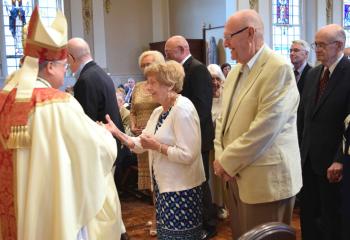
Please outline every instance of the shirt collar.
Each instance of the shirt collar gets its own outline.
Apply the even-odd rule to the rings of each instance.
[[[340,57],[329,67],[330,75],[332,74],[335,69],[337,65],[343,57],[344,56],[343,52]]]
[[[85,66],[87,64],[92,61],[94,60],[91,59],[85,62],[81,63],[78,69],[74,74],[74,76],[77,80],[80,76],[80,74],[82,70]]]
[[[249,70],[250,71],[253,67],[257,60],[261,54],[265,46],[265,43],[258,51],[247,63],[248,64],[246,64]]]
[[[307,61],[305,61],[298,69],[294,69],[295,72],[295,70],[298,71],[298,72],[300,76],[303,71],[307,63]]]
[[[191,54],[190,54],[186,56],[181,62],[182,66],[191,56]]]

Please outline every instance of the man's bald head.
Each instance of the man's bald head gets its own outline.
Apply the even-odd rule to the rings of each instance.
[[[87,43],[84,39],[80,38],[73,38],[68,41],[68,53],[74,57],[75,59],[79,59],[82,57],[87,56],[91,56],[90,49],[89,45]]]
[[[189,45],[187,41],[183,36],[178,35],[170,37],[166,42],[165,47],[165,52],[167,59],[172,60],[174,60],[180,63],[181,63],[183,59],[184,59],[190,54],[190,50]]]
[[[92,60],[89,44],[83,39],[81,38],[73,38],[68,41],[68,47],[67,45],[68,51],[68,62],[70,66],[71,71],[74,73],[77,71],[82,63]]]
[[[189,45],[187,41],[183,36],[178,35],[170,37],[167,41],[166,44],[170,44],[183,47],[184,48],[185,48],[189,49]]]
[[[249,9],[245,9],[237,12],[229,18],[226,25],[235,25],[239,28],[249,27],[253,27],[255,29],[258,40],[262,42],[262,44],[264,40],[263,36],[264,30],[264,26],[263,21],[260,15],[254,10]]]
[[[315,38],[315,43],[316,47],[315,49],[317,60],[327,67],[331,66],[343,54],[346,38],[345,32],[341,26],[336,24],[330,24],[323,27],[316,33]]]
[[[333,41],[337,41],[342,43],[342,50],[344,49],[346,38],[345,32],[341,26],[336,24],[328,24],[330,25],[323,26],[316,34],[316,36],[318,36],[322,35],[323,38],[330,42]]]
[[[237,12],[229,18],[225,25],[224,32],[224,45],[231,50],[231,58],[242,64],[246,64],[259,50],[263,46],[264,42],[263,31],[264,33],[264,27],[263,22],[260,16],[256,11],[252,10],[243,10]]]

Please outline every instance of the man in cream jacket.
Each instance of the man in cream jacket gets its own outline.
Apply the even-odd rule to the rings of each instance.
[[[260,16],[254,10],[242,10],[230,17],[225,26],[224,33],[224,45],[231,50],[231,57],[239,63],[229,74],[224,87],[222,117],[218,119],[216,128],[214,169],[216,174],[228,181],[228,201],[232,224],[233,240],[237,238],[254,227],[260,224],[273,221],[278,221],[290,224],[295,197],[302,185],[300,156],[297,135],[296,120],[299,97],[297,86],[291,66],[280,56],[264,45],[263,32],[263,24]]]

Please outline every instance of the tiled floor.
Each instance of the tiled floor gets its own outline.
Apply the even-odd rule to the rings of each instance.
[[[145,226],[147,221],[151,220],[153,206],[147,201],[138,199],[134,197],[121,198],[123,219],[127,229],[127,232],[131,240],[155,240],[158,238],[149,236],[149,227]],[[220,221],[218,225],[218,233],[216,237],[212,238],[214,240],[224,240],[231,239],[231,231],[229,227],[229,220]],[[297,240],[300,240],[300,226],[298,212],[296,209],[293,216],[293,226],[297,231]]]

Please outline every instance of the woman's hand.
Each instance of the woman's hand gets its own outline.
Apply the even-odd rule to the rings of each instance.
[[[118,130],[120,133],[120,130],[119,130],[111,119],[109,115],[107,113],[105,117],[105,118],[107,122],[108,123],[104,124],[104,126],[108,131],[112,133],[113,136],[118,137],[118,132],[117,134]]]
[[[153,135],[143,134],[140,135],[140,140],[141,144],[144,149],[148,149],[158,151],[160,150],[161,143],[157,141]]]
[[[136,136],[139,136],[142,132],[144,128],[139,128],[134,126],[131,128],[131,132]]]
[[[107,113],[106,115],[106,119],[107,123],[105,124],[104,125],[105,128],[112,133],[112,135],[119,139],[121,142],[129,148],[131,149],[134,148],[135,145],[131,138],[129,137],[118,129]],[[101,124],[100,122],[99,124]]]

